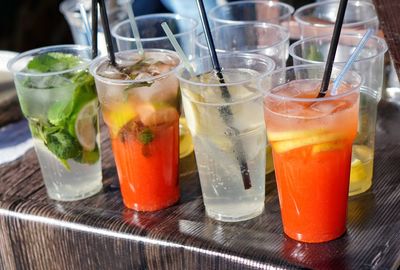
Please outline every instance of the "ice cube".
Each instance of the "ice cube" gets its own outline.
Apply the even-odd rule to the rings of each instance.
[[[317,102],[313,103],[309,108],[309,109],[314,111],[318,113],[322,116],[332,114],[338,111],[340,111],[348,107],[348,103],[344,101],[336,100],[337,101],[331,100],[327,101],[325,101]]]
[[[112,65],[107,61],[106,62],[99,66],[99,67],[97,70],[97,74],[100,76],[111,79],[124,80],[130,79],[128,75],[123,73],[117,68]]]

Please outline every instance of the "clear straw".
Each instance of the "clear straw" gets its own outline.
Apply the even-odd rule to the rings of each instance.
[[[345,75],[349,70],[354,62],[358,57],[364,47],[365,47],[366,43],[374,32],[374,30],[373,29],[369,29],[364,35],[353,52],[340,73],[336,79],[334,80],[332,89],[331,93],[332,95],[336,95],[337,94],[337,90],[341,83]]]
[[[85,35],[89,46],[90,44],[90,47],[92,43],[91,34],[91,30],[89,25],[88,18],[86,11],[83,4],[81,3],[79,6],[80,14],[82,18],[85,30]]]
[[[136,44],[137,49],[139,54],[144,56],[144,52],[138,28],[136,23],[132,5],[130,1],[128,1],[125,5],[125,6],[127,10],[131,27],[132,31]]]
[[[191,76],[195,76],[195,73],[192,67],[189,62],[189,60],[185,54],[183,50],[174,36],[167,23],[165,22],[164,21],[161,25],[163,29],[171,43],[175,50],[177,52],[181,59],[186,69],[187,69]]]

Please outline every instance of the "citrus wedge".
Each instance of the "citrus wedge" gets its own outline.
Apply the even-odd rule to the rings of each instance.
[[[326,131],[328,130],[321,128],[317,128],[319,129],[300,130],[300,131],[295,130],[291,131],[273,132],[267,132],[269,141],[278,141],[291,140],[303,138],[311,136],[320,134],[328,132]]]
[[[96,145],[96,130],[97,128],[96,123],[98,102],[96,98],[83,106],[79,112],[78,111],[77,117],[75,121],[75,133],[77,138],[83,149],[87,151],[93,151]]]
[[[193,150],[193,144],[191,135],[189,130],[187,126],[186,119],[182,117],[182,118],[179,119],[179,124],[180,144],[180,149],[179,147],[180,153],[180,158],[183,158],[189,155]]]
[[[336,142],[331,142],[314,145],[312,149],[312,153],[315,154],[322,152],[330,151],[340,149],[345,145],[341,142],[335,141]]]
[[[313,145],[337,141],[342,139],[345,138],[344,134],[338,133],[325,133],[323,134],[319,134],[307,137],[302,137],[297,139],[281,141],[271,141],[272,148],[277,152],[279,153],[286,152],[291,150],[309,145]]]
[[[367,173],[364,164],[359,159],[355,159],[351,164],[350,182],[352,183],[362,181],[367,178]]]

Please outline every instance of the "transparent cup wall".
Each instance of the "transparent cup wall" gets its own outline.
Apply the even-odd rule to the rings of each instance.
[[[367,43],[361,53],[357,61],[352,65],[352,69],[361,75],[364,80],[360,90],[360,105],[358,134],[354,143],[353,148],[352,166],[350,188],[350,195],[355,195],[364,192],[372,186],[375,131],[377,111],[377,105],[380,100],[382,95],[384,64],[384,56],[387,49],[387,45],[383,39],[373,36]],[[291,45],[289,50],[290,54],[293,58],[293,64],[296,65],[325,62],[327,58],[330,45],[331,35],[328,36],[308,38],[297,42]],[[353,35],[345,34],[340,37],[335,63],[340,64],[343,66],[361,39],[362,35]]]
[[[191,18],[173,14],[153,14],[135,17],[140,36],[143,48],[153,48],[174,50],[172,45],[161,26],[163,22],[167,23],[175,37],[189,59],[194,58],[194,47],[195,49],[194,41],[196,33],[197,21]],[[129,20],[125,20],[117,24],[112,30],[112,34],[117,42],[117,46],[119,51],[134,49],[136,49],[136,43],[134,38]]]

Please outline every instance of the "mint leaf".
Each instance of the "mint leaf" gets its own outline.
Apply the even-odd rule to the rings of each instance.
[[[149,128],[145,128],[142,132],[139,133],[138,138],[141,143],[145,145],[149,144],[150,143],[154,140],[154,135],[150,129]]]
[[[149,81],[144,81],[142,82],[135,82],[127,86],[124,90],[125,91],[129,90],[133,88],[144,87],[148,87],[153,86],[151,85],[155,82]]]
[[[81,153],[82,150],[79,142],[66,131],[64,130],[54,133],[47,134],[46,139],[47,143],[46,144],[49,150],[55,154],[59,159],[65,159],[65,160],[78,157]]]
[[[73,107],[73,103],[71,101],[67,101],[63,100],[65,101],[59,101],[54,103],[49,109],[47,113],[47,116],[50,123],[54,125],[60,125],[64,124],[70,115],[72,111]]]
[[[82,62],[78,57],[71,54],[57,53],[46,53],[48,54],[43,54],[35,57],[28,63],[27,68],[33,70],[43,73],[49,72],[53,72],[65,70],[72,68],[80,64]]]
[[[308,60],[317,61],[323,61],[323,56],[320,51],[319,51],[315,45],[311,45],[309,49],[309,54],[308,52],[307,58]]]

